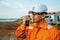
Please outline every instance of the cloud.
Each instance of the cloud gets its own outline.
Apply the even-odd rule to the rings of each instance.
[[[5,6],[10,7],[12,5],[8,2],[1,1],[0,3]]]
[[[4,1],[0,1],[0,5],[1,4],[4,6],[14,8],[20,8],[20,9],[26,6],[24,6],[24,5],[18,2],[13,1],[15,2],[13,2],[5,0],[7,1],[2,0]]]

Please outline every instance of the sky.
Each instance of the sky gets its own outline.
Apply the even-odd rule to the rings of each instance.
[[[42,3],[46,5],[48,8],[48,12],[55,12],[60,11],[60,7],[59,3],[60,5],[60,0],[0,0],[0,18],[19,18],[23,16],[28,15],[28,11],[31,10],[32,7],[36,4]]]

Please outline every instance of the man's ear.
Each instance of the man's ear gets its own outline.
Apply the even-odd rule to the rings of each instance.
[[[42,18],[45,18],[46,14],[42,14]]]

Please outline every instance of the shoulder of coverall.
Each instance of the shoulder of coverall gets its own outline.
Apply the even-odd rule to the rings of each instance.
[[[49,29],[56,28],[57,30],[56,26],[48,24],[47,28]]]
[[[50,29],[54,27],[55,26],[50,25],[47,21],[45,21],[39,26],[42,28],[47,29],[45,28]]]
[[[43,28],[52,29],[50,28],[54,28],[56,27],[50,24],[46,21],[42,24],[43,26]],[[44,28],[44,26],[45,26],[45,27]]]
[[[49,24],[46,20],[43,24],[45,24],[47,29],[55,28],[57,26]]]

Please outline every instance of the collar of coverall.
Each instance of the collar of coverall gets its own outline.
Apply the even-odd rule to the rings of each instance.
[[[43,23],[39,25],[40,28],[47,29],[48,23],[49,22],[44,21]],[[39,24],[34,24],[34,27],[37,27],[38,25]]]

